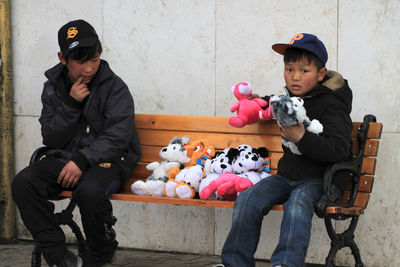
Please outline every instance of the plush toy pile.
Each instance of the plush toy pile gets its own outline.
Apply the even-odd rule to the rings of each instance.
[[[312,121],[307,117],[305,109],[303,105],[304,103],[302,99],[298,97],[290,97],[283,95],[278,96],[272,96],[270,99],[270,104],[272,107],[274,116],[276,119],[280,127],[287,126],[291,126],[298,125],[304,122],[305,129],[311,133],[318,134],[323,132],[323,126],[318,120],[314,119]],[[287,147],[295,154],[302,155],[298,148],[296,144],[283,138],[282,139],[282,144]]]
[[[214,147],[209,144],[207,140],[201,140],[189,141],[188,137],[178,138],[174,137],[167,146],[162,148],[159,155],[163,161],[153,162],[146,166],[147,170],[152,171],[151,175],[147,178],[145,182],[140,180],[135,182],[130,186],[133,193],[139,195],[162,196],[174,198],[181,198],[188,199],[200,196],[201,199],[216,199],[235,200],[237,195],[269,175],[269,161],[267,148],[262,147],[257,149],[245,144],[234,148],[227,148],[216,153]]]
[[[238,194],[249,188],[261,180],[269,175],[264,171],[270,167],[266,163],[265,159],[268,155],[267,148],[263,147],[257,149],[247,145],[241,145],[236,148],[226,149],[208,163],[206,161],[206,174],[208,170],[208,173],[205,178],[201,181],[200,190],[200,198],[204,200],[211,199],[218,199],[235,200]],[[221,164],[225,167],[222,172],[220,168]],[[217,169],[217,173],[213,171]],[[267,161],[269,165],[269,159]]]
[[[239,101],[233,104],[231,108],[231,112],[237,112],[237,116],[229,118],[229,125],[240,128],[248,124],[252,124],[260,120],[268,120],[272,119],[273,114],[268,106],[268,102],[260,98],[247,99],[252,93],[251,84],[246,82],[240,82],[230,89],[232,92]]]

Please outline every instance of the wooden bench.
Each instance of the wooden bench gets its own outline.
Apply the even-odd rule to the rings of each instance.
[[[228,147],[235,147],[241,144],[248,144],[254,147],[266,147],[270,151],[271,167],[271,174],[277,173],[277,163],[283,153],[279,128],[275,121],[265,121],[239,128],[231,127],[228,123],[228,117],[189,116],[173,115],[136,114],[135,122],[140,138],[142,157],[132,176],[121,189],[118,193],[110,195],[110,199],[114,200],[144,202],[166,204],[225,208],[233,208],[234,201],[205,200],[197,199],[183,199],[134,195],[131,191],[131,184],[139,179],[144,180],[151,173],[144,168],[148,163],[160,160],[159,155],[160,149],[168,144],[173,137],[189,136],[190,140],[207,139],[218,151]],[[374,117],[370,115],[365,117],[366,123],[354,122],[352,134],[353,142],[353,153],[356,160],[350,164],[335,165],[340,169],[350,166],[353,170],[353,184],[349,185],[340,202],[333,205],[329,202],[330,177],[334,171],[327,171],[324,178],[326,182],[324,189],[326,193],[319,216],[324,217],[327,230],[331,240],[331,249],[326,260],[326,266],[334,266],[333,261],[337,251],[341,248],[346,246],[350,247],[355,258],[357,266],[363,266],[357,246],[354,241],[354,232],[359,217],[366,209],[372,188],[380,137],[382,130],[382,124],[368,121],[374,121]],[[332,220],[342,220],[352,218],[350,226],[344,234],[336,234],[332,224]],[[71,197],[71,191],[64,191],[59,195],[63,197]],[[272,210],[283,210],[283,205],[275,205]]]

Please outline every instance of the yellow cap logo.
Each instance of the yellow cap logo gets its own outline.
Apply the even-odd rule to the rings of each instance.
[[[66,39],[74,38],[78,33],[78,31],[76,27],[70,27],[67,31],[67,37]]]
[[[293,37],[289,43],[289,44],[293,44],[294,42],[303,38],[303,34],[299,33],[300,34],[297,34]]]

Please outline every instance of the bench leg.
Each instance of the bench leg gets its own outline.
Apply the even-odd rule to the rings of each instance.
[[[354,239],[354,234],[358,221],[359,216],[352,216],[350,224],[348,228],[344,232],[339,234],[335,232],[332,221],[332,217],[327,214],[325,218],[325,223],[328,234],[331,240],[331,247],[328,256],[327,255],[325,266],[330,267],[334,267],[334,259],[337,253],[341,248],[348,247],[350,248],[352,253],[355,260],[355,267],[363,267],[364,265],[361,260],[360,252],[358,247]]]
[[[38,243],[36,243],[32,251],[31,263],[31,267],[40,267],[41,265],[41,253],[40,248]]]
[[[77,223],[73,219],[73,215],[72,213],[76,205],[75,199],[71,199],[70,202],[66,208],[60,212],[55,214],[57,225],[68,225],[71,229],[75,236],[77,240],[78,246],[78,256],[83,258],[86,248],[86,243],[83,235]],[[33,249],[32,254],[31,263],[31,267],[41,267],[41,257],[42,253],[41,253],[39,244],[36,244]]]

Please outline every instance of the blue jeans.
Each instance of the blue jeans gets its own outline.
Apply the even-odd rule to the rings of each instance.
[[[278,175],[273,175],[262,180],[250,188],[240,194],[235,203],[233,214],[231,229],[225,242],[222,252],[222,262],[227,267],[255,267],[254,254],[258,245],[263,217],[268,214],[272,206],[276,204],[283,204],[284,210],[279,241],[278,245],[275,249],[271,258],[271,266],[278,264],[285,264],[291,267],[297,267],[304,266],[311,233],[312,219],[314,212],[314,203],[320,199],[323,193],[322,179],[306,179],[299,181],[290,181]]]

